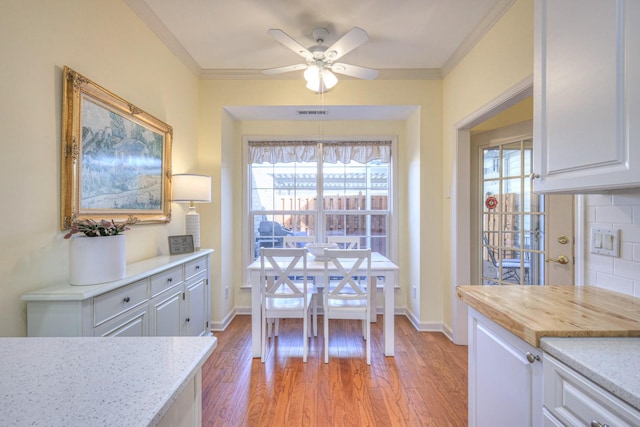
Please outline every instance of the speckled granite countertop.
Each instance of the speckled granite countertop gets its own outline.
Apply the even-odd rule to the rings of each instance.
[[[50,426],[140,426],[155,425],[167,411],[178,395],[195,375],[216,347],[216,337],[139,337],[87,338],[74,337],[70,338],[0,338],[0,424],[15,426],[37,425]]]
[[[640,410],[640,338],[541,338],[541,349],[559,360],[634,407]]]

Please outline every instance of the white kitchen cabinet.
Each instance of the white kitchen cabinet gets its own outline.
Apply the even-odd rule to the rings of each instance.
[[[201,250],[192,254],[158,257],[128,265],[125,278],[110,283],[88,286],[78,286],[62,284],[34,291],[24,295],[22,299],[27,302],[27,327],[29,336],[157,336],[210,335],[209,320],[210,315],[209,268],[211,250]]]
[[[545,417],[563,426],[606,426],[628,427],[640,425],[640,411],[634,408],[563,363],[549,355],[545,355],[544,372],[544,397]]]
[[[185,288],[184,298],[185,306],[185,312],[184,335],[202,335],[208,328],[208,288],[206,278],[203,273],[187,281]]]
[[[640,186],[640,78],[640,26],[637,21],[640,17],[640,2],[632,0],[534,0],[534,191],[548,193],[554,192],[581,193]]]
[[[491,426],[513,426],[530,427],[542,425],[542,383],[543,373],[542,352],[528,344],[485,316],[470,307],[469,312],[469,360],[468,379],[469,425],[478,427]]]
[[[150,335],[159,336],[177,336],[182,335],[181,331],[181,327],[184,317],[184,305],[183,300],[184,294],[184,290],[183,286],[176,286],[155,297],[151,301],[150,306],[152,322],[151,323],[152,330]]]

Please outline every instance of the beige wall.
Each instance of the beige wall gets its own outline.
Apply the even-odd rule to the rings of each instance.
[[[253,81],[211,81],[201,81],[201,136],[199,140],[200,158],[210,162],[205,171],[219,176],[212,195],[214,200],[203,219],[210,224],[210,233],[203,237],[203,245],[225,249],[216,253],[212,282],[212,315],[214,326],[219,326],[234,307],[246,310],[249,306],[248,294],[240,288],[246,284],[243,272],[246,261],[241,250],[241,237],[247,221],[242,208],[243,176],[246,170],[242,157],[242,137],[251,135],[268,136],[272,135],[297,136],[309,134],[319,136],[320,130],[318,123],[302,122],[232,121],[223,111],[226,106],[251,106],[294,105],[314,106],[327,105],[413,105],[417,112],[409,119],[401,123],[387,122],[348,122],[328,121],[323,124],[322,131],[325,136],[346,135],[370,136],[380,134],[398,136],[398,186],[399,208],[397,216],[399,231],[398,261],[401,268],[397,306],[414,308],[413,316],[417,322],[440,322],[442,309],[438,242],[430,234],[426,260],[416,248],[421,247],[420,222],[439,223],[441,219],[440,196],[442,171],[441,156],[441,81],[372,81],[343,80],[330,92],[322,96],[316,95],[304,88],[303,80]],[[417,293],[426,302],[416,303],[407,302],[409,283],[415,283],[422,291]],[[420,213],[422,202],[428,195],[436,205]],[[232,291],[228,301],[225,297],[224,289],[228,285]],[[216,171],[216,165],[222,165],[222,175]]]
[[[202,246],[215,248],[212,267],[212,322],[221,325],[234,308],[247,302],[240,288],[244,263],[237,238],[243,227],[240,181],[244,170],[241,153],[242,136],[248,132],[276,132],[264,123],[239,123],[223,111],[225,106],[262,105],[416,105],[417,111],[404,122],[371,127],[342,123],[333,128],[336,133],[352,132],[370,134],[362,129],[398,133],[398,143],[398,262],[401,268],[399,306],[408,306],[410,318],[421,328],[438,328],[441,323],[451,326],[451,266],[449,242],[451,234],[451,204],[447,191],[451,182],[453,125],[532,73],[532,0],[519,0],[443,81],[343,80],[333,90],[321,97],[305,89],[302,80],[198,81],[122,1],[87,0],[2,0],[0,50],[3,60],[0,69],[2,136],[0,147],[3,211],[1,224],[0,274],[3,279],[0,302],[0,336],[25,335],[27,314],[19,296],[31,290],[68,280],[67,243],[59,229],[60,189],[61,70],[65,64],[169,124],[174,128],[173,171],[207,173],[213,176],[212,203],[197,206],[202,218]],[[183,232],[185,207],[174,204],[171,224],[137,226],[127,234],[127,259],[132,262],[166,252],[166,236]],[[229,299],[224,298],[224,286],[233,286]],[[294,126],[286,124],[287,132],[296,132]],[[411,288],[416,287],[416,299],[411,296]]]
[[[68,277],[68,243],[59,229],[60,193],[60,158],[62,67],[66,65],[174,127],[173,166],[175,171],[195,171],[197,167],[195,154],[198,124],[198,81],[123,2],[95,0],[34,1],[2,0],[0,19],[0,126],[2,137],[0,144],[0,183],[0,199],[3,203],[0,225],[0,278],[0,336],[20,336],[26,334],[26,309],[19,297],[28,291],[66,281]],[[167,235],[181,233],[184,227],[183,206],[173,205],[174,220],[170,224],[137,226],[127,233],[127,260],[135,261],[167,251]]]
[[[483,108],[527,78],[533,73],[533,0],[518,0],[455,68],[446,77],[443,82],[443,106],[443,160],[444,166],[443,186],[448,187],[452,185],[456,145],[456,124]],[[446,328],[453,328],[452,302],[456,283],[452,283],[452,271],[455,261],[448,254],[443,260],[442,267],[445,273],[442,284],[444,305],[443,320]],[[454,193],[444,204],[443,223],[444,242],[443,253],[452,254],[451,240],[454,235],[454,225],[451,221],[452,215],[452,203],[456,197]]]

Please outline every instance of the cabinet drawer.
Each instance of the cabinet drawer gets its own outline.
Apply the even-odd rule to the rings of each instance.
[[[178,266],[154,275],[151,278],[151,291],[152,297],[157,295],[162,292],[172,287],[181,283],[184,279],[183,266]]]
[[[640,426],[640,412],[628,404],[574,370],[545,353],[544,360],[544,407],[563,424],[569,426],[580,426],[591,425],[591,421],[597,421],[604,425],[615,426]]]
[[[97,326],[147,301],[147,292],[148,278],[125,286],[94,298],[94,326]]]
[[[142,305],[119,316],[105,323],[94,329],[94,335],[98,337],[111,337],[120,336],[137,337],[149,335],[148,314],[148,310],[146,305]]]
[[[207,270],[207,264],[206,257],[202,257],[191,261],[185,264],[185,278],[187,279],[199,273],[203,272]]]

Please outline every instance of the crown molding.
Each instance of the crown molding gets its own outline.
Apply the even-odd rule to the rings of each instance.
[[[447,76],[478,43],[484,36],[500,19],[506,12],[517,0],[500,0],[491,10],[474,30],[465,38],[461,44],[448,59],[442,67],[441,72],[443,78]]]
[[[139,17],[151,30],[169,49],[178,59],[198,77],[200,77],[202,70],[190,54],[186,51],[182,45],[172,34],[164,24],[150,8],[144,0],[123,0]]]

